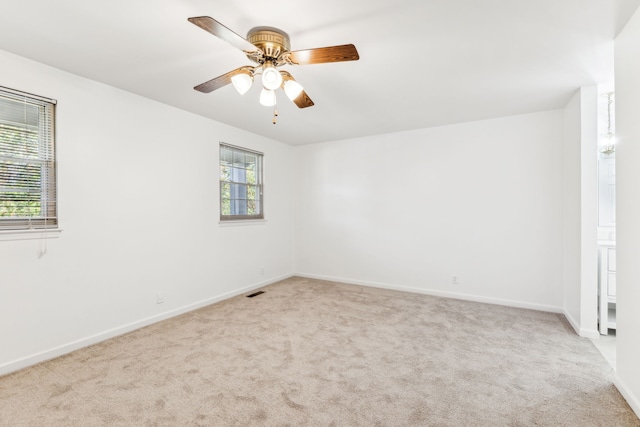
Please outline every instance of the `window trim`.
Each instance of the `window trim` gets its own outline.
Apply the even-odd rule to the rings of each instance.
[[[0,241],[34,240],[49,239],[58,239],[63,230],[62,228],[49,228],[47,229],[18,229],[0,230]]]
[[[264,211],[264,153],[254,150],[222,142],[219,142],[218,159],[219,185],[218,184],[219,198],[219,220],[221,224],[225,224],[252,223],[264,222],[266,219]],[[233,150],[257,155],[258,165],[257,187],[260,195],[259,199],[260,213],[256,215],[223,215],[222,211],[223,201],[223,194],[222,187],[223,183],[231,181],[223,181],[220,177],[220,170],[222,158],[222,152],[223,148],[227,148]]]
[[[59,231],[58,204],[57,156],[55,131],[56,127],[56,112],[57,100],[5,87],[0,85],[0,95],[6,98],[33,104],[45,109],[45,118],[47,122],[38,126],[39,136],[43,131],[43,125],[46,130],[46,149],[49,154],[39,158],[36,163],[41,162],[45,165],[50,162],[48,169],[45,173],[51,177],[53,182],[44,181],[40,187],[45,205],[40,207],[45,213],[38,217],[0,217],[0,234],[5,237],[1,240],[13,240],[21,233],[27,236],[38,234],[42,236],[50,236]],[[42,119],[41,112],[38,120]]]

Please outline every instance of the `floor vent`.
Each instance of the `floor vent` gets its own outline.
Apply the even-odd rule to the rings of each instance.
[[[247,295],[248,298],[252,298],[259,295],[264,293],[264,291],[257,291],[257,292]]]

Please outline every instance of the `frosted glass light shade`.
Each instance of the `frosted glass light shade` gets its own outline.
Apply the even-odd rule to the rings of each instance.
[[[262,89],[260,97],[260,104],[268,107],[276,105],[276,96],[274,90]]]
[[[263,67],[262,78],[262,82],[265,89],[272,90],[279,88],[282,83],[282,76],[278,70],[271,64],[265,63]]]
[[[299,96],[303,89],[303,88],[300,84],[293,80],[287,80],[284,85],[284,89],[285,93],[290,100],[293,101]]]
[[[249,90],[251,86],[253,81],[253,77],[248,74],[242,73],[240,74],[234,75],[231,79],[233,85],[238,92],[242,95]]]

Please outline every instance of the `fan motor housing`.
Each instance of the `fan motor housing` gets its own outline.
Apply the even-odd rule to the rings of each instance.
[[[276,59],[285,52],[289,52],[291,47],[289,37],[284,31],[273,27],[255,27],[250,30],[247,35],[247,40],[252,44],[260,49],[264,54],[265,59]],[[248,57],[252,60],[251,56]]]

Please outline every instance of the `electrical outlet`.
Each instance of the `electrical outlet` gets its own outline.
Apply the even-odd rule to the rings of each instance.
[[[451,282],[451,284],[455,285],[459,284],[458,277],[457,275],[452,275]]]
[[[261,266],[260,269],[260,273],[263,277],[264,273],[264,266]]]
[[[164,292],[161,291],[157,293],[157,304],[160,304],[164,302]]]

